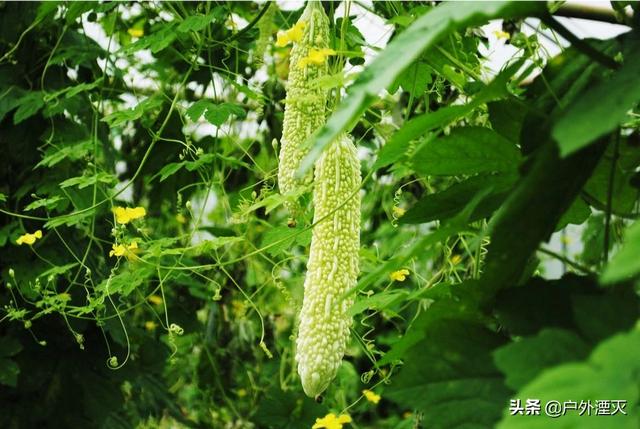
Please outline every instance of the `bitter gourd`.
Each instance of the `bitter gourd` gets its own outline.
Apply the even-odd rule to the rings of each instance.
[[[352,303],[352,298],[344,298],[344,294],[356,284],[359,268],[360,222],[360,200],[359,191],[361,182],[360,167],[355,147],[350,137],[343,135],[331,144],[322,154],[315,165],[313,200],[315,210],[310,251],[304,287],[304,295],[296,346],[296,359],[303,388],[308,396],[315,397],[324,391],[335,376],[344,354],[352,321],[348,311]]]
[[[325,123],[325,118],[327,99],[327,91],[318,85],[318,79],[328,73],[327,62],[313,62],[303,61],[313,52],[320,51],[327,52],[329,41],[329,20],[319,1],[309,1],[306,6],[297,24],[289,31],[292,35],[288,39],[294,43],[290,53],[290,61],[284,117],[279,162],[278,181],[281,194],[294,194],[302,186],[310,184],[313,172],[309,172],[303,179],[295,178],[301,161],[307,152],[303,146],[309,136]],[[294,218],[299,210],[299,204],[290,200],[284,204]],[[289,42],[284,36],[284,43]]]

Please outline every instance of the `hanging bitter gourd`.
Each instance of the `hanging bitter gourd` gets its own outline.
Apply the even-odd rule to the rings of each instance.
[[[355,286],[359,270],[360,220],[360,200],[359,191],[361,182],[360,167],[355,146],[349,136],[343,135],[331,144],[322,154],[315,165],[313,200],[315,211],[311,245],[304,287],[304,295],[296,346],[296,360],[304,391],[308,396],[315,397],[324,391],[335,376],[342,359],[347,343],[352,320],[348,312],[353,298],[344,298],[345,293]]]
[[[278,178],[280,192],[284,195],[295,193],[301,186],[310,184],[312,177],[311,171],[302,179],[297,178],[296,174],[301,161],[307,152],[303,146],[309,136],[325,123],[325,115],[327,100],[327,91],[319,86],[318,79],[326,75],[328,70],[326,55],[334,51],[328,50],[329,38],[329,20],[319,1],[309,1],[296,25],[286,32],[280,33],[276,45],[283,46],[290,42],[294,43],[290,53],[290,61],[281,144]],[[284,203],[294,218],[299,210],[299,205],[291,200]],[[324,53],[319,60],[319,53]]]

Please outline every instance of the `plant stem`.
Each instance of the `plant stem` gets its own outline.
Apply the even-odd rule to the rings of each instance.
[[[612,202],[614,189],[615,172],[619,155],[619,150],[620,134],[618,129],[614,138],[613,157],[611,161],[611,168],[609,174],[606,208],[606,210],[604,240],[604,258],[603,262],[607,264],[609,257],[610,227],[612,212]]]
[[[616,69],[620,66],[614,59],[594,48],[588,43],[575,35],[561,23],[548,14],[545,14],[540,18],[542,22],[550,28],[555,31],[568,41],[580,51],[594,60],[608,68]]]
[[[582,4],[576,4],[564,3],[553,15],[573,18],[577,18],[610,23],[614,24],[625,25],[625,23],[618,20],[618,17],[612,9],[600,7],[592,5]],[[625,18],[632,18],[627,13]]]
[[[543,247],[539,247],[538,251],[553,257],[559,260],[567,265],[572,267],[584,273],[592,275],[598,275],[594,271],[587,267],[574,261],[573,261],[566,257],[560,254],[549,249]]]

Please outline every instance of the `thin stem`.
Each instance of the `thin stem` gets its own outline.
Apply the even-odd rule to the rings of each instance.
[[[570,266],[586,274],[592,275],[596,275],[598,274],[589,268],[570,259],[560,254],[549,249],[543,247],[539,247],[538,250],[540,252],[546,254],[555,258],[569,266]]]
[[[542,22],[550,28],[555,31],[568,41],[580,51],[597,62],[608,68],[616,69],[620,66],[614,59],[596,49],[586,42],[575,35],[562,24],[551,16],[547,14],[540,18]]]
[[[249,30],[257,24],[258,22],[267,11],[270,6],[271,1],[267,1],[256,17],[248,24],[243,28],[226,39],[221,42],[223,43],[227,43],[232,41],[238,38]]]
[[[604,263],[608,262],[609,256],[610,228],[612,213],[612,206],[613,192],[615,177],[615,172],[619,155],[619,149],[620,135],[619,130],[616,133],[614,138],[613,157],[611,161],[611,166],[609,174],[606,208],[604,242]]]

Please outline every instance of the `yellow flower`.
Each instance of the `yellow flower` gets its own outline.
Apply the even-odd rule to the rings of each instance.
[[[144,217],[146,214],[146,210],[142,207],[129,208],[119,207],[114,207],[113,211],[116,217],[116,223],[126,224],[131,221],[140,218]]]
[[[400,218],[401,217],[406,213],[406,209],[396,206],[394,206],[393,209],[393,214],[396,218]]]
[[[135,28],[129,28],[127,31],[129,35],[133,37],[138,38],[142,37],[144,34],[144,33],[143,29]]]
[[[303,31],[306,26],[306,21],[300,21],[288,30],[279,32],[277,36],[276,47],[283,47],[287,45],[291,42],[298,42],[302,40],[303,35]]]
[[[510,34],[504,31],[498,30],[497,30],[492,33],[499,39],[504,39],[508,40],[510,38]]]
[[[391,280],[401,282],[405,280],[406,278],[410,273],[411,272],[407,269],[400,269],[402,270],[395,271],[390,274],[390,276]]]
[[[298,63],[298,67],[302,68],[310,64],[317,65],[321,65],[325,63],[328,56],[336,55],[336,51],[332,49],[328,48],[324,48],[320,49],[311,48],[308,53],[307,57],[302,58]]]
[[[146,321],[144,325],[145,329],[148,331],[154,331],[157,327],[158,326],[156,322],[154,321]]]
[[[155,305],[158,305],[162,304],[163,301],[161,297],[157,295],[152,295],[148,297],[148,301]]]
[[[186,217],[182,214],[180,213],[175,216],[176,221],[181,224],[185,224],[187,221]]]
[[[315,423],[312,427],[312,429],[342,429],[344,424],[352,422],[351,416],[344,414],[337,416],[333,413],[328,413],[325,417],[321,418],[317,418]]]
[[[362,393],[368,401],[374,404],[378,404],[381,398],[381,396],[367,389],[363,389]]]
[[[457,265],[462,259],[462,257],[460,255],[456,254],[451,257],[451,262],[453,265]]]
[[[132,243],[126,246],[122,244],[115,245],[115,242],[112,246],[112,249],[109,254],[110,257],[114,256],[118,257],[125,256],[130,259],[138,253],[138,246],[136,241],[133,241]]]
[[[19,245],[26,244],[30,245],[34,244],[37,239],[42,238],[42,230],[38,230],[33,233],[26,233],[19,237],[15,242]]]

